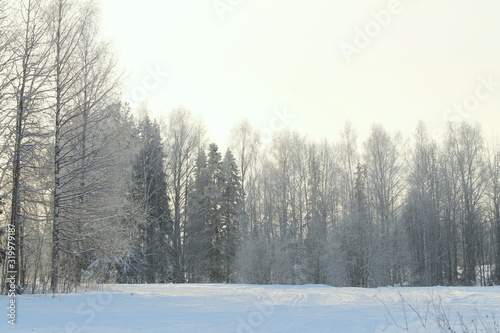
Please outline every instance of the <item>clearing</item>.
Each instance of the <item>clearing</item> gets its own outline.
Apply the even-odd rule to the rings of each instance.
[[[449,325],[455,332],[500,332],[500,287],[447,287],[362,289],[358,288],[337,288],[321,285],[286,286],[280,285],[181,284],[119,285],[114,284],[80,293],[64,294],[54,297],[43,295],[23,295],[16,297],[16,326],[8,325],[8,316],[4,315],[0,322],[0,331],[63,333],[89,332],[96,333],[159,332],[192,333],[196,332],[213,333],[287,332],[292,333],[333,332],[440,332],[439,326]],[[9,297],[0,295],[0,305],[8,314]]]

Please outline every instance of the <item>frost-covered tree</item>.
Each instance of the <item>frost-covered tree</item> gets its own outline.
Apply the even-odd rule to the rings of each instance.
[[[144,216],[142,207],[132,198],[133,178],[133,158],[138,155],[138,131],[129,113],[128,108],[120,103],[108,105],[104,111],[109,115],[101,124],[105,138],[102,142],[106,143],[96,157],[101,163],[93,164],[85,178],[88,183],[88,189],[93,189],[85,197],[84,202],[78,202],[79,209],[86,209],[80,217],[87,221],[88,230],[92,236],[87,238],[82,244],[86,248],[97,249],[79,256],[81,260],[73,262],[73,266],[67,267],[68,271],[75,270],[82,272],[82,281],[99,282],[131,281],[126,279],[122,279],[125,271],[130,268],[130,261],[133,252],[131,248],[137,236],[137,226]],[[75,267],[77,263],[80,268]]]
[[[205,224],[211,239],[211,245],[208,250],[208,256],[209,266],[208,275],[211,282],[222,282],[225,280],[224,273],[224,265],[222,261],[224,229],[221,206],[222,206],[222,188],[224,185],[224,180],[222,172],[222,157],[216,144],[210,144],[207,156],[207,165],[205,171],[205,176],[208,182],[205,191],[205,200],[207,204],[207,214],[204,219]]]
[[[190,111],[184,108],[179,108],[174,110],[168,115],[166,132],[167,132],[165,145],[167,153],[167,175],[171,201],[173,222],[172,241],[172,259],[174,282],[183,282],[185,269],[185,255],[184,251],[185,239],[184,239],[187,217],[189,193],[193,184],[193,178],[196,168],[196,160],[199,151],[204,141],[204,129],[201,123],[193,117]]]
[[[489,198],[489,205],[492,233],[494,236],[493,238],[494,258],[493,262],[495,267],[493,279],[496,284],[500,284],[500,150],[497,148],[491,151],[488,163],[488,176],[490,180],[487,190]]]
[[[335,271],[339,266],[339,260],[335,257],[338,252],[338,233],[335,227],[337,223],[337,211],[339,195],[339,184],[338,179],[339,171],[338,154],[332,145],[327,142],[319,144],[313,143],[308,145],[307,166],[307,207],[306,224],[307,232],[304,242],[305,253],[304,258],[304,269],[307,280],[316,283],[333,283],[336,279]]]
[[[186,232],[186,251],[188,262],[188,276],[191,281],[229,282],[233,280],[233,264],[240,238],[239,230],[242,205],[242,196],[241,181],[238,169],[232,153],[228,150],[223,160],[216,144],[210,144],[208,154],[200,152],[197,163],[196,179],[190,196],[189,217]]]
[[[97,39],[98,32],[96,8],[92,2],[77,3],[69,0],[52,0],[47,7],[49,41],[51,49],[50,59],[51,71],[49,85],[51,93],[51,125],[53,133],[53,186],[52,211],[53,217],[52,238],[52,268],[51,289],[56,292],[60,276],[59,271],[61,265],[72,274],[65,274],[65,284],[69,278],[71,284],[79,284],[81,277],[80,273],[84,266],[92,260],[87,254],[98,251],[92,240],[104,230],[109,229],[102,221],[109,221],[110,211],[106,212],[99,199],[106,187],[101,180],[113,157],[106,148],[112,141],[113,131],[106,131],[107,118],[114,113],[108,108],[116,102],[114,91],[116,87],[116,80],[113,61],[109,59],[107,45]]]
[[[460,215],[458,216],[460,235],[460,252],[462,259],[463,274],[461,278],[463,284],[475,284],[476,280],[476,271],[477,265],[481,263],[481,247],[483,240],[483,225],[481,222],[484,217],[484,213],[482,207],[487,179],[487,174],[484,162],[484,142],[482,136],[480,126],[464,123],[456,124],[450,123],[448,129],[446,141],[447,152],[449,159],[455,166],[454,172],[452,175],[457,183],[458,197],[460,205]]]
[[[3,268],[3,264],[6,257],[6,247],[3,240],[6,230],[3,228],[1,228],[0,231],[0,264]],[[5,213],[4,208],[5,203],[4,202],[2,196],[0,196],[0,215],[1,215]]]
[[[13,94],[15,99],[15,112],[11,113],[13,140],[12,163],[12,190],[10,223],[16,228],[16,270],[16,281],[22,285],[26,284],[27,261],[25,248],[25,244],[29,247],[32,242],[25,242],[25,234],[38,234],[41,222],[45,221],[40,205],[46,204],[48,167],[47,159],[49,130],[46,124],[49,70],[49,49],[47,41],[47,26],[41,1],[35,0],[17,2],[14,13],[17,20],[17,36],[12,43],[14,57],[13,66],[13,74],[11,84],[14,90]]]
[[[189,194],[188,209],[188,217],[185,230],[185,246],[184,250],[186,263],[186,273],[188,282],[208,282],[208,272],[210,265],[209,254],[212,244],[211,234],[206,222],[207,215],[209,216],[211,207],[208,198],[208,190],[210,185],[210,181],[207,171],[207,158],[204,151],[200,151],[197,158],[194,184]]]
[[[171,281],[171,266],[169,262],[171,250],[169,239],[172,233],[172,222],[170,213],[168,193],[165,170],[165,156],[163,144],[158,124],[152,122],[146,115],[139,125],[139,151],[133,166],[133,184],[132,195],[133,199],[144,212],[144,219],[139,226],[140,230],[136,245],[137,252],[136,257],[138,270],[137,274],[139,281],[150,283],[158,283]]]
[[[273,236],[271,243],[273,247],[273,254],[274,258],[272,279],[277,283],[299,284],[304,280],[304,240],[306,232],[307,208],[308,201],[307,194],[307,145],[305,139],[296,133],[289,131],[284,131],[276,134],[269,149],[268,158],[264,167],[268,169],[264,177],[264,191],[269,192],[265,199],[264,218],[268,224],[268,232],[272,232]]]
[[[51,49],[52,50],[51,59],[52,72],[51,77],[53,123],[52,127],[54,132],[53,147],[53,160],[54,184],[52,201],[53,205],[52,250],[51,288],[54,293],[58,291],[61,251],[66,251],[70,256],[73,252],[66,247],[78,240],[73,226],[69,226],[73,220],[69,217],[74,200],[78,200],[78,194],[74,192],[74,180],[78,178],[78,172],[72,168],[81,158],[81,154],[74,154],[74,148],[78,145],[80,132],[78,127],[74,126],[74,121],[79,115],[77,111],[76,97],[79,92],[77,83],[81,76],[81,72],[78,65],[77,50],[82,34],[85,19],[80,15],[83,11],[68,0],[54,0],[49,4],[48,11],[49,29]]]
[[[417,128],[408,177],[409,190],[407,194],[403,217],[407,232],[413,267],[412,278],[415,285],[437,285],[442,283],[442,266],[443,242],[439,211],[439,156],[438,146],[428,136],[424,124],[420,123]]]
[[[367,167],[367,179],[369,198],[375,230],[372,241],[377,245],[375,257],[378,262],[371,264],[377,278],[376,285],[401,283],[405,278],[405,264],[407,264],[405,246],[407,242],[402,238],[405,234],[400,222],[400,210],[405,188],[404,177],[402,141],[400,134],[392,136],[380,125],[374,125],[365,144],[365,155],[364,159]]]
[[[451,285],[459,284],[458,276],[459,262],[458,254],[459,250],[459,229],[460,201],[458,180],[456,176],[457,172],[457,167],[445,145],[444,147],[440,147],[439,169],[440,213],[441,224],[443,231],[443,249],[444,253],[443,264],[444,277],[446,284]]]
[[[117,103],[116,90],[118,83],[118,79],[114,69],[115,63],[109,52],[108,44],[99,38],[99,27],[97,21],[96,9],[90,2],[85,8],[83,30],[76,51],[78,60],[77,65],[80,73],[75,88],[78,93],[75,97],[77,116],[74,120],[74,124],[78,129],[79,138],[74,148],[79,155],[79,159],[74,167],[79,173],[75,190],[80,192],[77,203],[73,209],[77,214],[78,223],[77,234],[93,234],[88,239],[74,244],[73,251],[85,253],[75,256],[75,280],[78,284],[81,279],[80,272],[90,264],[94,257],[94,253],[88,252],[89,248],[99,249],[99,245],[93,240],[100,240],[99,235],[109,226],[96,221],[103,220],[109,223],[109,217],[116,214],[116,205],[121,206],[119,195],[113,195],[113,184],[104,179],[103,172],[113,170],[118,153],[109,149],[114,143],[116,134],[114,128],[107,126],[114,125],[113,117],[120,117],[121,105]],[[111,196],[117,199],[115,203],[105,199]]]
[[[249,222],[254,221],[257,214],[257,207],[258,203],[257,196],[255,189],[258,176],[258,158],[260,150],[260,136],[256,129],[254,129],[248,120],[243,120],[232,128],[230,139],[230,148],[233,153],[241,175],[241,183],[243,200],[242,214],[243,212],[241,229],[242,233],[242,237],[246,237],[252,232],[256,232],[255,225],[249,225]]]
[[[355,173],[354,197],[346,219],[344,222],[344,229],[342,235],[342,247],[345,258],[346,274],[347,280],[351,286],[358,287],[366,287],[370,286],[374,253],[373,252],[373,243],[374,228],[371,220],[367,189],[367,170],[365,165],[358,163]]]
[[[339,176],[340,180],[340,187],[339,191],[342,219],[346,219],[351,209],[353,201],[355,200],[355,191],[354,189],[356,181],[356,169],[360,162],[360,155],[358,151],[357,134],[351,123],[347,122],[341,132],[340,142],[338,143],[337,148],[340,164]]]
[[[10,0],[0,0],[0,92],[3,97],[0,101],[0,191],[4,192],[9,188],[6,188],[8,183],[6,180],[10,175],[8,171],[10,168],[8,156],[12,145],[12,132],[11,115],[12,109],[16,107],[12,101],[11,81],[13,78],[13,65],[15,58],[14,48],[12,46],[15,40],[19,35],[19,30],[16,30],[15,17]]]
[[[241,220],[243,216],[243,190],[238,167],[234,158],[229,148],[225,154],[221,167],[223,182],[221,188],[221,194],[222,194],[220,207],[222,220],[219,232],[220,234],[221,251],[220,256],[223,263],[222,273],[225,278],[225,282],[230,282],[234,281],[234,276],[233,272],[234,261],[238,247],[241,242]]]

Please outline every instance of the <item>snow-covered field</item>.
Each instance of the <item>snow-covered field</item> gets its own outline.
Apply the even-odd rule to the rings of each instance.
[[[90,332],[94,333],[159,332],[247,333],[252,332],[302,332],[440,332],[438,326],[448,323],[455,332],[464,332],[467,324],[469,332],[500,332],[500,287],[484,287],[380,288],[376,289],[336,288],[320,285],[289,286],[231,285],[109,285],[100,290],[56,296],[24,295],[17,297],[17,323],[15,327],[8,324],[8,318],[5,314],[0,322],[0,332]],[[0,304],[7,315],[8,296],[0,296]]]

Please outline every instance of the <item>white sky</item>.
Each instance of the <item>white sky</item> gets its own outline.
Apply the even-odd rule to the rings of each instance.
[[[480,121],[487,137],[499,129],[500,81],[500,0],[316,0],[312,1],[300,0],[100,0],[103,32],[111,40],[120,65],[128,75],[125,89],[127,98],[135,104],[145,102],[154,116],[162,116],[181,104],[203,117],[210,135],[217,144],[226,145],[231,125],[245,117],[268,133],[278,126],[287,126],[316,139],[323,138],[336,139],[346,120],[350,120],[363,138],[373,122],[381,123],[389,130],[412,134],[419,120],[424,120],[433,132],[443,129],[454,104],[470,103],[461,116]],[[356,30],[373,27],[369,44],[351,57],[349,62],[341,50],[342,42],[355,46]],[[388,9],[394,1],[397,9],[377,35],[377,23],[371,13]],[[231,9],[220,16],[213,3],[227,4]],[[284,111],[294,117],[281,121],[275,115]],[[156,71],[168,73],[168,77],[159,76],[155,82],[150,73]],[[488,88],[483,82],[494,81]]]

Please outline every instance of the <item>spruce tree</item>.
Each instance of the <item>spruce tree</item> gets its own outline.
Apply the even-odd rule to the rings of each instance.
[[[369,284],[371,257],[370,249],[371,227],[368,206],[368,200],[366,192],[367,174],[367,170],[365,165],[358,163],[355,174],[354,199],[347,220],[344,231],[343,244],[344,254],[346,262],[346,273],[349,284],[354,287],[368,287]]]
[[[196,179],[190,196],[189,219],[186,235],[186,254],[190,280],[194,282],[229,282],[233,280],[232,268],[239,241],[239,222],[242,212],[242,204],[243,198],[240,178],[238,168],[232,153],[228,150],[223,160],[216,144],[211,144],[207,155],[201,151],[197,161]]]
[[[172,228],[172,223],[169,206],[169,199],[167,193],[167,185],[164,164],[165,156],[162,141],[158,124],[154,123],[146,116],[142,121],[139,127],[140,149],[135,161],[133,175],[134,180],[133,197],[142,207],[146,216],[140,227],[141,235],[137,248],[139,252],[139,274],[140,280],[150,283],[159,283],[170,281],[170,269],[168,260],[170,247],[168,243]]]
[[[223,274],[225,278],[225,282],[233,282],[233,277],[232,269],[238,246],[241,240],[240,229],[240,221],[243,214],[243,194],[242,183],[238,168],[234,156],[228,148],[222,163],[222,170],[223,182],[222,186],[221,215],[222,220],[220,233],[221,261],[223,264]]]
[[[222,189],[224,182],[222,171],[221,155],[216,144],[210,144],[209,149],[207,162],[206,175],[208,182],[205,195],[205,199],[208,205],[208,209],[205,222],[211,238],[211,245],[208,253],[209,265],[209,277],[211,282],[224,282],[222,255],[223,251],[223,235],[224,231],[221,211],[222,197]]]
[[[200,151],[197,158],[195,176],[193,187],[189,195],[188,218],[185,235],[185,248],[186,266],[188,282],[208,282],[208,270],[209,264],[208,255],[208,251],[211,247],[211,237],[206,222],[206,218],[209,214],[210,206],[207,197],[207,190],[209,186],[209,180],[207,176],[207,161],[206,154],[202,151]]]

